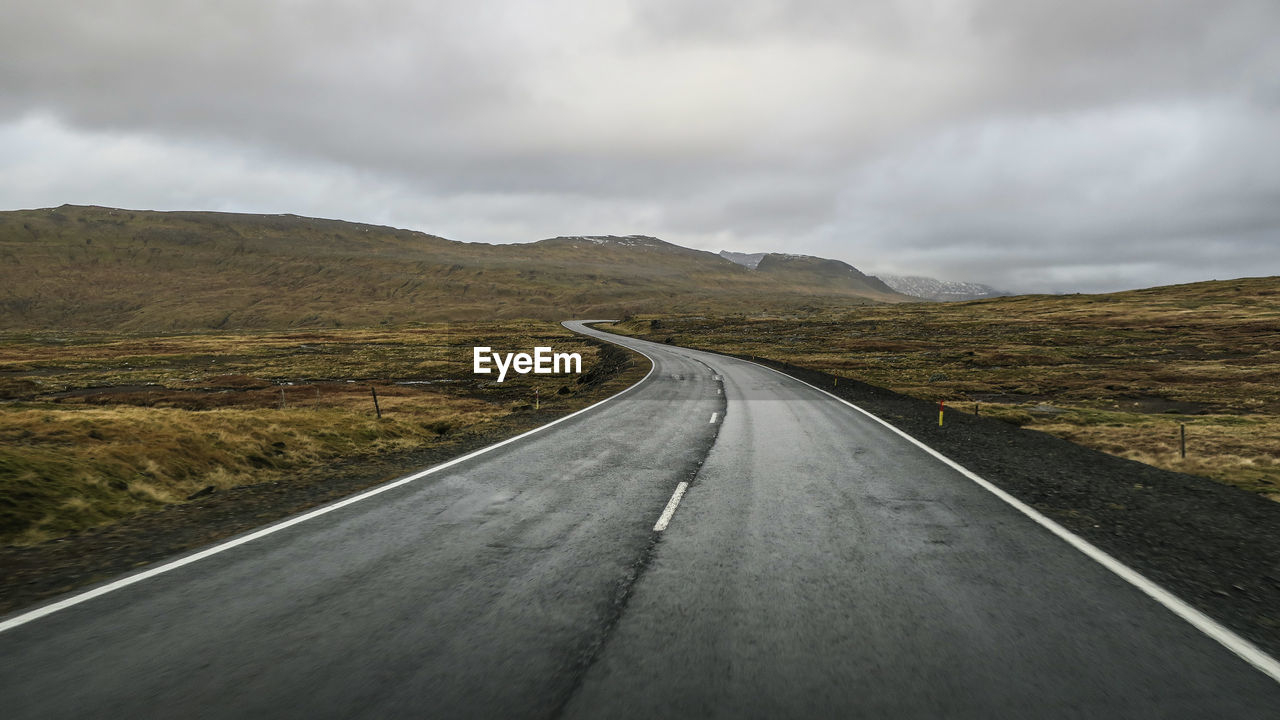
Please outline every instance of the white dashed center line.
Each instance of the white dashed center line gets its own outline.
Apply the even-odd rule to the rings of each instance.
[[[667,527],[688,486],[688,482],[682,481],[678,485],[659,519],[652,530],[658,532],[664,531]]]

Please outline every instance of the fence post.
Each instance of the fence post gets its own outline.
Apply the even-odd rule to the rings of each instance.
[[[378,419],[381,419],[380,409],[376,392],[376,388],[371,385],[371,391],[376,414]]]

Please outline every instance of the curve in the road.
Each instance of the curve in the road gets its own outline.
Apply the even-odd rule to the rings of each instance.
[[[1102,565],[980,480],[835,397],[761,366],[723,356],[611,335],[570,322],[570,328],[647,354],[653,369],[623,396],[493,447],[129,578],[0,632],[0,690],[6,718],[127,717],[629,717],[680,716],[1097,717],[1272,717],[1280,702],[1280,685]]]
[[[650,370],[640,381],[592,405],[518,435],[399,479],[383,484],[371,489],[217,544],[213,546],[100,585],[96,587],[15,615],[0,623],[0,633],[98,597],[264,537],[287,528],[322,516],[351,504],[363,501],[406,484],[414,482],[553,427],[619,398],[648,380],[653,371],[652,359],[642,351],[634,350],[650,361]],[[588,320],[582,323],[605,322]]]

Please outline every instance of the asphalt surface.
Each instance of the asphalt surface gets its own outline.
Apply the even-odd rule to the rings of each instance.
[[[647,380],[619,397],[537,433],[388,491],[0,633],[0,706],[5,718],[139,717],[1276,717],[1280,685],[961,474],[844,404],[785,376],[743,361],[626,338],[655,362]],[[665,532],[652,529],[679,483],[692,480]]]

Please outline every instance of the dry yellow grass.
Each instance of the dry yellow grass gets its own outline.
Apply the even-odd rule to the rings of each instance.
[[[303,470],[338,459],[429,448],[471,433],[486,434],[503,419],[531,411],[536,388],[542,412],[565,412],[618,389],[622,379],[605,387],[581,387],[572,376],[515,376],[501,384],[471,374],[471,346],[484,344],[514,352],[542,344],[582,354],[584,372],[599,363],[599,349],[553,323],[509,321],[500,323],[439,324],[394,330],[336,330],[319,332],[127,336],[103,334],[0,336],[0,542],[27,544],[110,523],[148,509],[183,501],[198,490],[285,479]],[[382,418],[376,418],[370,387],[376,387]]]
[[[1270,415],[1195,415],[1108,411],[1054,404],[1055,412],[1037,411],[1042,404],[981,403],[981,414],[1041,431],[1117,456],[1167,469],[1207,477],[1280,500],[1280,418]],[[951,410],[973,411],[973,403],[956,402]],[[1181,436],[1184,425],[1186,434],[1186,457],[1182,457]]]
[[[2,517],[11,542],[26,544],[85,527],[106,523],[147,508],[179,501],[207,486],[223,489],[248,482],[260,482],[278,478],[282,473],[340,457],[418,448],[439,440],[442,426],[461,432],[505,413],[480,400],[425,394],[407,398],[386,398],[382,420],[375,419],[365,404],[325,402],[325,406],[278,409],[219,409],[200,411],[122,406],[63,409],[10,407],[0,414],[0,473],[6,506]]]
[[[1070,411],[1062,415],[1033,422],[1033,428],[1125,458],[1172,470],[1208,477],[1280,500],[1280,418],[1262,415],[1243,415],[1176,416],[1129,413],[1106,413],[1101,415],[1087,411]],[[1182,457],[1180,431],[1185,424],[1187,457]]]

